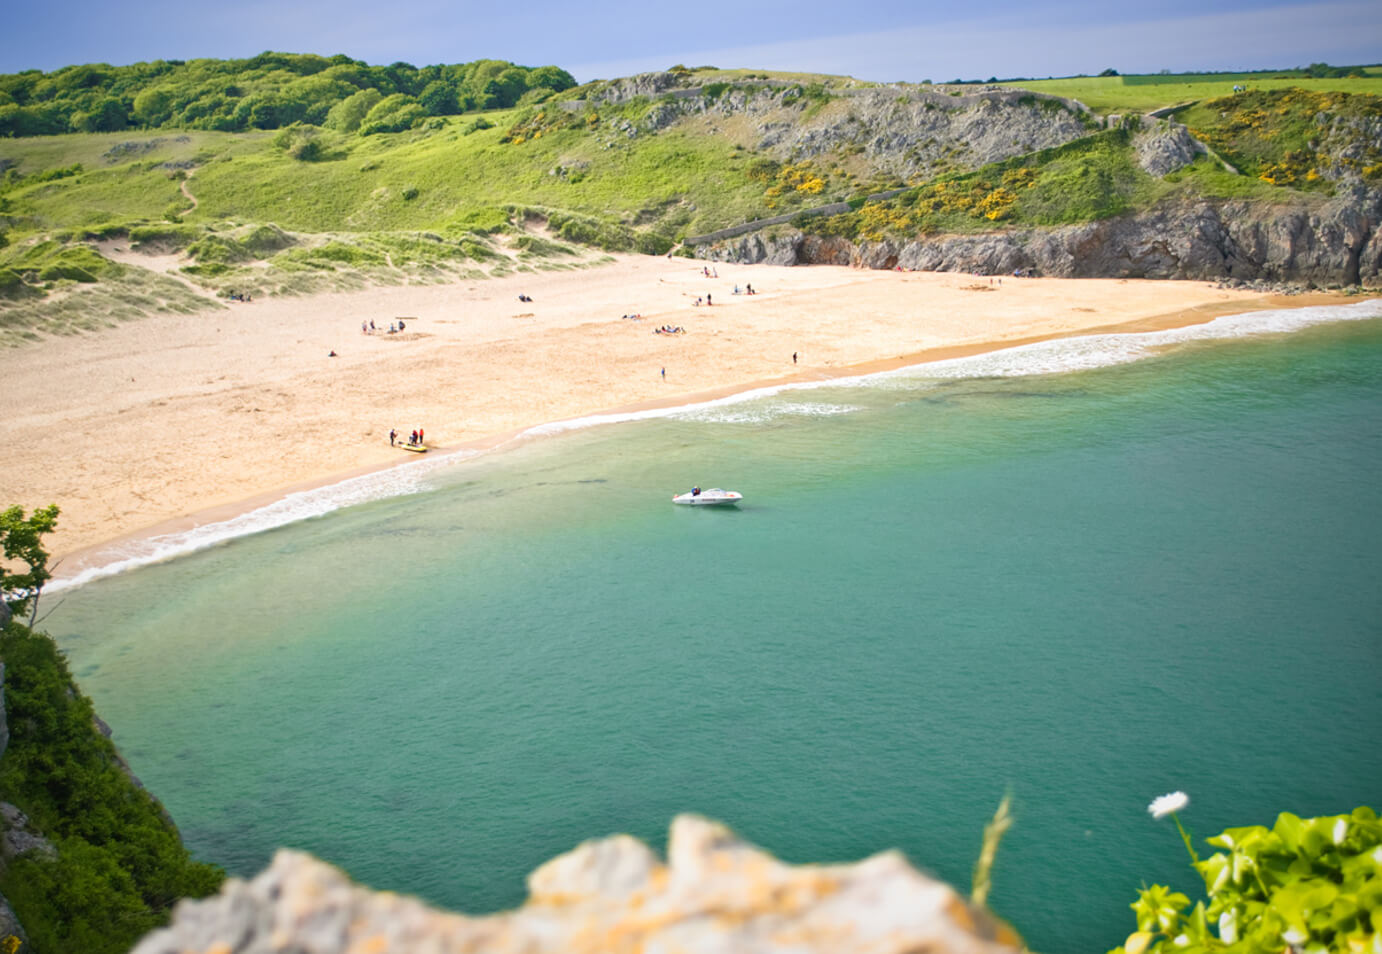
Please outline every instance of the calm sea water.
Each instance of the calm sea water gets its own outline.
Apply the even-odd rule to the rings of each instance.
[[[1150,798],[1177,788],[1192,794],[1184,821],[1201,838],[1228,827],[1382,801],[1382,320],[1356,310],[1319,315],[1355,319],[1242,338],[1243,331],[1310,324],[1287,315],[1147,339],[1084,339],[825,388],[772,393],[667,417],[573,430],[457,466],[434,466],[416,493],[374,500],[74,589],[48,623],[138,775],[166,802],[194,853],[244,875],[260,869],[278,845],[310,850],[366,882],[474,913],[519,904],[528,870],[589,837],[627,831],[659,845],[676,812],[702,812],[791,861],[850,861],[893,846],[966,891],[984,823],[1007,790],[1017,819],[1000,852],[991,902],[1038,950],[1104,952],[1134,928],[1129,905],[1142,882],[1197,889],[1173,826],[1145,813]],[[695,483],[741,490],[747,503],[731,511],[671,507],[668,497]]]

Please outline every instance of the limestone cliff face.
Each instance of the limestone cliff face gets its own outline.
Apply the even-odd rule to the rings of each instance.
[[[666,864],[642,843],[625,835],[589,842],[539,868],[529,878],[530,901],[516,911],[476,918],[434,911],[418,901],[353,885],[342,873],[305,855],[282,850],[268,869],[249,882],[230,881],[217,898],[179,904],[170,927],[148,935],[131,954],[178,954],[189,951],[337,954],[366,951],[606,954],[645,951],[734,952],[738,954],[870,951],[876,954],[1016,954],[1022,943],[1009,928],[964,901],[951,888],[916,871],[897,853],[884,853],[849,866],[789,866],[738,839],[724,826],[691,816],[681,816],[672,825]]]
[[[1066,143],[1089,134],[1094,122],[1085,107],[1071,100],[1001,87],[860,86],[832,87],[816,99],[803,95],[801,85],[779,80],[703,86],[694,74],[645,73],[606,83],[589,94],[590,103],[629,103],[643,97],[651,100],[640,114],[613,119],[605,128],[619,138],[637,139],[683,123],[698,132],[732,121],[760,152],[794,161],[838,154],[842,150],[865,157],[873,172],[900,179],[947,169],[971,169],[1014,156]],[[583,106],[579,102],[562,107],[575,111]]]
[[[1233,201],[1178,202],[1135,214],[1074,226],[856,243],[841,239],[824,239],[789,230],[772,236],[760,233],[697,248],[698,256],[720,261],[780,264],[846,264],[865,267],[1008,274],[1020,269],[1047,276],[1260,281],[1328,285],[1376,284],[1382,280],[1382,191],[1343,186],[1339,196],[1326,201],[1267,206]]]

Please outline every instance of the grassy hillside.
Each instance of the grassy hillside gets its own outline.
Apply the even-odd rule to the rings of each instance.
[[[225,294],[280,295],[382,283],[445,281],[528,269],[573,267],[592,260],[588,247],[664,254],[687,236],[848,200],[854,211],[802,226],[856,238],[1062,224],[1103,218],[1180,197],[1233,197],[1262,202],[1330,194],[1345,177],[1382,185],[1377,132],[1382,75],[1314,78],[1259,74],[1091,78],[1022,84],[1084,99],[1097,109],[1127,114],[1195,99],[1176,116],[1243,173],[1234,176],[1206,157],[1158,179],[1142,169],[1138,151],[1156,124],[1107,131],[1098,116],[1044,95],[966,86],[881,86],[845,78],[704,67],[527,94],[513,107],[447,115],[416,113],[407,128],[383,132],[366,111],[347,123],[333,105],[324,121],[241,131],[163,128],[0,138],[0,344],[83,330],[150,312],[204,310]],[[135,251],[173,256],[154,269]],[[866,202],[873,193],[907,190],[888,202]],[[1228,91],[1245,81],[1249,92],[1208,98]]]
[[[1265,91],[1298,88],[1317,93],[1340,92],[1382,95],[1382,70],[1376,67],[1359,68],[1360,76],[1316,78],[1303,71],[1290,71],[1208,74],[1154,74],[1068,78],[1043,80],[1004,81],[1003,85],[1011,86],[1079,100],[1100,114],[1146,113],[1171,106],[1231,96],[1235,85],[1245,86],[1249,91]]]

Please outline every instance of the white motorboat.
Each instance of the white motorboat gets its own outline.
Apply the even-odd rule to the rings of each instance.
[[[689,492],[672,497],[673,502],[678,504],[698,506],[721,505],[735,505],[743,499],[742,494],[717,488],[702,490],[697,486]]]

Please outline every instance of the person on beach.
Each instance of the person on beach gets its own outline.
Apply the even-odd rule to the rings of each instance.
[[[798,353],[794,351],[792,357],[793,363],[795,366],[798,362]]]
[[[423,429],[419,428],[418,433],[418,443],[420,444],[424,443],[425,438]]]
[[[709,293],[707,293],[706,298],[706,305],[711,307],[712,303],[712,295]]]
[[[367,323],[362,321],[362,334],[368,334],[368,328]]]
[[[418,442],[418,433],[415,429],[410,434],[409,443],[415,446]]]
[[[661,379],[665,382],[666,373],[665,368],[666,367],[662,367],[661,370]]]
[[[397,433],[396,429],[391,428],[389,435],[390,442],[391,446],[394,446],[396,442]]]
[[[372,334],[376,329],[377,331],[374,321],[371,319],[369,322],[369,329]]]

